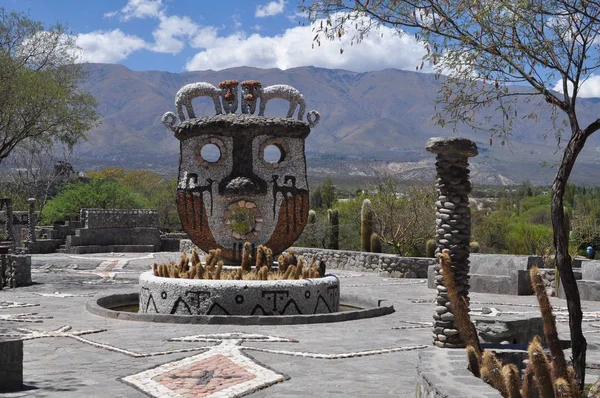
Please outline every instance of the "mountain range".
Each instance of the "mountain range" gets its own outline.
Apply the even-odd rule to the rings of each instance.
[[[97,98],[102,119],[101,125],[88,133],[88,140],[76,146],[77,167],[84,170],[112,165],[128,168],[146,168],[174,175],[177,169],[179,142],[161,123],[163,112],[175,111],[174,97],[179,88],[191,82],[206,81],[216,86],[221,80],[234,79],[239,81],[253,79],[261,81],[263,85],[288,84],[298,89],[305,97],[308,110],[318,110],[322,120],[308,137],[306,145],[309,175],[329,175],[335,178],[367,178],[388,174],[404,179],[434,179],[434,156],[424,150],[427,138],[459,135],[475,140],[480,154],[471,160],[472,179],[475,183],[506,184],[529,180],[535,184],[550,183],[555,172],[551,165],[559,162],[562,151],[554,137],[549,106],[536,100],[519,103],[520,114],[538,111],[538,121],[515,117],[513,133],[506,145],[491,141],[488,133],[475,131],[466,127],[459,128],[458,134],[450,127],[442,127],[432,123],[441,82],[435,75],[392,69],[362,73],[303,66],[286,70],[242,67],[228,69],[178,73],[155,71],[133,71],[117,64],[85,64],[89,73],[85,88]],[[572,181],[581,183],[598,184],[600,137],[591,136],[575,168]],[[578,115],[583,124],[597,118],[600,113],[600,99],[580,99]],[[284,116],[287,105],[282,99],[269,102],[266,116]],[[194,103],[197,115],[212,115],[215,110],[207,98],[199,98]]]

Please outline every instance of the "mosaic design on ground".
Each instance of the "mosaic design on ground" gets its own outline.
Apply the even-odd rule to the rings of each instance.
[[[77,294],[65,293],[64,293],[57,291],[53,293],[30,293],[36,296],[48,297],[57,298],[65,298],[84,297],[93,297],[96,293]]]
[[[4,315],[0,314],[0,321],[20,322],[23,323],[42,323],[44,319],[53,319],[53,316],[41,316],[36,313],[20,313],[18,314],[8,314]]]
[[[41,304],[28,303],[24,303],[12,301],[0,301],[0,310],[4,309],[21,308],[38,306]]]
[[[76,339],[82,335],[93,334],[106,331],[106,329],[96,329],[77,331],[72,331],[72,326],[66,325],[51,331],[44,331],[26,328],[21,328],[15,329],[17,333],[0,333],[0,337],[17,338],[24,341],[42,338],[57,337],[67,337]]]
[[[137,274],[140,270],[127,270],[126,267],[131,261],[153,259],[156,253],[150,253],[144,256],[125,258],[115,258],[93,257],[93,259],[102,261],[99,265],[92,269],[79,269],[78,264],[72,264],[65,268],[59,268],[52,264],[46,264],[36,269],[31,269],[34,273],[39,272],[43,273],[52,272],[60,272],[72,274],[92,275],[99,276],[101,280],[85,281],[81,283],[94,285],[99,284],[126,284],[135,283],[132,280],[116,279],[118,275],[125,274]],[[68,258],[89,260],[91,257],[87,257],[72,255],[68,255]]]
[[[406,321],[400,321],[400,322],[408,324],[403,326],[392,327],[392,330],[401,330],[422,329],[428,329],[432,327],[433,323],[431,322]]]
[[[180,360],[167,363],[158,367],[136,374],[121,379],[153,397],[234,397],[241,396],[283,381],[289,378],[265,367],[243,354],[239,345],[242,340],[234,339],[222,341],[219,345],[210,348],[207,352]]]

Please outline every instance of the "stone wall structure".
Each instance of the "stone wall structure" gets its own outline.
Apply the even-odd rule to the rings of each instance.
[[[31,273],[31,257],[26,255],[2,254],[0,257],[0,284],[8,288],[14,288],[22,286],[27,286],[32,284]]]
[[[471,191],[471,185],[469,179],[468,158],[478,155],[477,147],[473,141],[464,138],[454,137],[450,138],[429,138],[425,148],[436,155],[437,187],[438,199],[436,203],[436,231],[437,247],[436,251],[438,255],[444,250],[449,250],[452,260],[452,269],[457,290],[468,302],[469,284],[469,262],[471,226],[471,218],[468,195]],[[454,318],[443,282],[440,266],[435,265],[435,280],[438,293],[436,298],[437,302],[436,310],[434,314],[434,342],[435,346],[452,348],[465,346],[454,324]]]
[[[80,210],[80,219],[83,223],[83,227],[88,229],[111,228],[137,228],[141,227],[158,228],[160,224],[158,211],[151,209],[94,209],[84,208]]]
[[[321,260],[326,263],[328,269],[336,269],[360,271],[374,271],[379,272],[386,276],[398,278],[426,278],[428,268],[436,263],[436,259],[432,258],[412,257],[403,257],[392,254],[371,253],[365,252],[311,248],[293,247],[295,254],[303,256],[310,265],[315,260]]]
[[[73,253],[77,254],[111,252],[155,252],[160,250],[161,246],[158,211],[154,210],[144,209],[123,210],[119,209],[81,209],[80,219],[84,227],[75,230],[75,235],[66,236],[65,249],[67,253]]]

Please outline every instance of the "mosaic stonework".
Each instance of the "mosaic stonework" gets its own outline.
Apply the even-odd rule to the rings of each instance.
[[[205,82],[184,86],[177,95],[176,104],[178,116],[168,111],[163,117],[163,122],[180,141],[180,154],[177,205],[183,228],[198,247],[205,251],[220,248],[224,259],[232,263],[239,262],[244,242],[249,241],[253,246],[266,245],[276,254],[285,250],[298,238],[307,222],[309,193],[306,175],[305,140],[319,120],[318,112],[312,111],[306,115],[307,121],[303,121],[306,105],[304,98],[295,88],[283,85],[264,87],[257,80],[241,82],[242,98],[241,102],[237,80],[227,80],[217,87]],[[190,101],[197,96],[209,96],[215,103],[216,116],[197,117]],[[274,98],[280,98],[291,102],[286,118],[263,116],[267,102]],[[260,100],[259,116],[253,115]],[[240,103],[242,114],[235,114]],[[292,118],[298,108],[297,118]],[[184,108],[189,118],[185,119]]]
[[[287,379],[287,377],[261,365],[242,353],[238,341],[225,341],[219,345],[211,348],[207,352],[180,360],[168,363],[122,379],[125,382],[132,385],[151,396],[156,397],[238,397],[269,386]]]
[[[339,311],[339,280],[334,276],[312,279],[269,281],[256,281],[177,279],[157,277],[147,271],[140,276],[139,312],[144,313],[173,314],[180,315],[293,315],[331,313]]]

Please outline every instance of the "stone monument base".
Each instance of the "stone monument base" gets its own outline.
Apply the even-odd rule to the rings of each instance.
[[[339,280],[334,276],[329,275],[322,278],[260,281],[256,280],[213,280],[165,278],[154,276],[151,270],[140,275],[139,313],[146,313],[193,315],[287,315],[332,313],[339,311]]]

